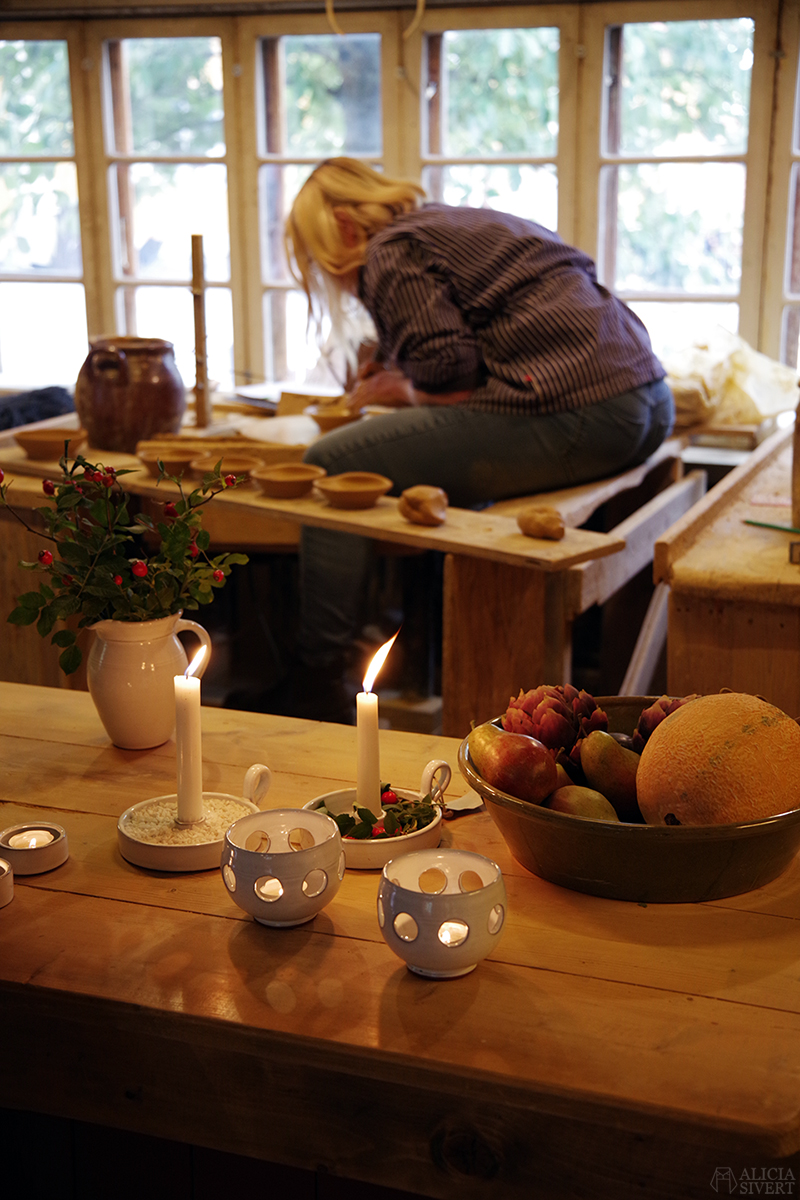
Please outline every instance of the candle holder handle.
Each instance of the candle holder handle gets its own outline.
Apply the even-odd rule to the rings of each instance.
[[[191,631],[198,637],[202,645],[205,646],[207,652],[199,668],[195,673],[196,678],[201,678],[210,660],[210,656],[212,648],[210,634],[198,623],[189,619],[180,618],[177,622],[175,628],[175,634],[179,633],[183,631]]]
[[[433,803],[442,803],[443,797],[451,779],[452,772],[448,763],[444,760],[430,760],[423,770],[420,785],[420,795],[424,797],[430,793]]]
[[[265,798],[270,787],[272,774],[269,768],[265,764],[256,763],[249,768],[244,776],[243,794],[246,799],[257,805]]]

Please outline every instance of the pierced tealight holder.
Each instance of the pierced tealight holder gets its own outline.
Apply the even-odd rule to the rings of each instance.
[[[5,907],[14,898],[14,880],[13,871],[9,863],[5,859],[0,859],[0,908]]]
[[[378,920],[384,940],[413,973],[432,978],[454,978],[471,972],[496,946],[504,925],[507,905],[505,886],[500,868],[491,860],[476,853],[454,849],[416,851],[387,863],[383,870],[377,901]]]
[[[303,809],[277,809],[252,814],[236,821],[227,831],[220,864],[223,881],[233,901],[263,925],[278,927],[296,926],[310,920],[331,901],[338,891],[345,872],[345,860],[340,834],[334,821],[325,814]]]
[[[46,872],[63,864],[69,856],[69,851],[66,831],[62,826],[48,821],[36,821],[21,823],[7,828],[0,833],[0,857],[7,862],[15,875],[31,875]]]

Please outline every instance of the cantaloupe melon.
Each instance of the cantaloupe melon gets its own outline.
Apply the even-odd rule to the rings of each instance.
[[[784,712],[756,696],[733,692],[698,697],[675,711],[657,726],[643,749],[636,780],[638,804],[647,823],[693,825],[747,822],[778,814],[800,807],[800,726]]]

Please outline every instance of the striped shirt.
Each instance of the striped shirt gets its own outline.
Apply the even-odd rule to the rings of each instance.
[[[502,413],[527,412],[538,414],[566,411],[591,405],[665,376],[665,370],[653,353],[646,330],[634,313],[597,282],[594,264],[585,253],[564,243],[556,234],[532,222],[491,210],[430,204],[403,215],[370,239],[359,294],[375,323],[382,360],[399,368],[419,391],[435,394],[470,390],[467,408]]]

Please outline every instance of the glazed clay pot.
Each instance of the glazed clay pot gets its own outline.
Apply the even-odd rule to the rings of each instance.
[[[75,406],[92,448],[133,453],[138,442],[159,433],[178,432],[186,405],[184,384],[175,364],[172,343],[163,340],[134,337],[100,338],[91,342],[91,349],[79,372],[75,392]]]
[[[176,634],[183,630],[192,630],[210,652],[211,644],[207,631],[196,622],[182,618],[179,614],[141,622],[103,620],[92,626],[95,636],[87,661],[87,677],[88,687],[99,716],[111,740],[117,747],[137,750],[155,747],[169,740],[175,728],[174,676],[184,673],[188,664],[186,652]],[[201,676],[209,660],[208,653],[196,674]]]

